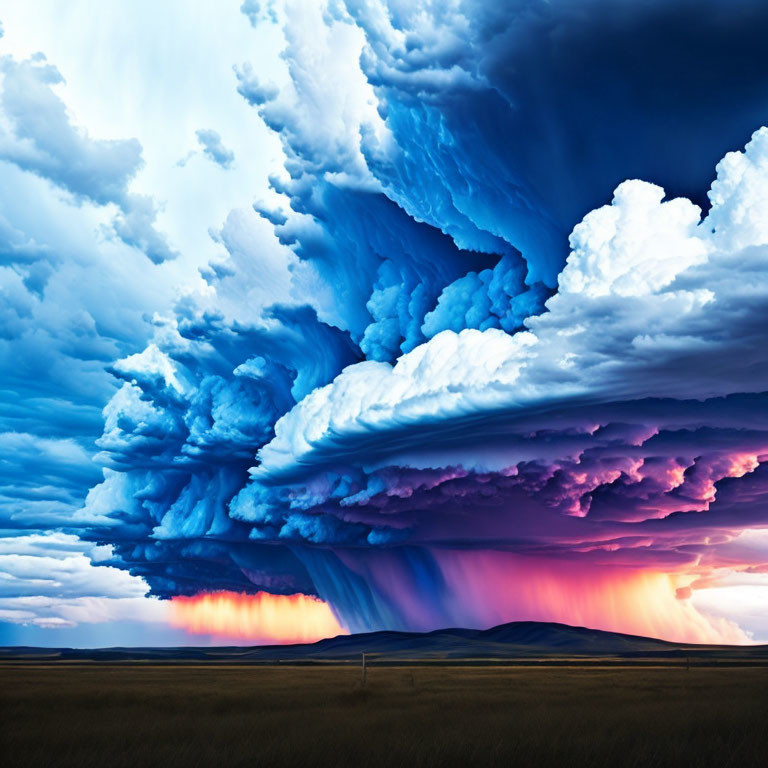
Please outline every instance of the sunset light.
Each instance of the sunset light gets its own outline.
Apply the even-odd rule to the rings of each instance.
[[[221,591],[201,594],[192,597],[178,596],[171,601],[171,622],[174,627],[181,628],[192,634],[202,634],[228,638],[251,640],[255,643],[280,644],[310,642],[347,633],[335,617],[328,604],[316,598],[302,594],[286,595],[276,595],[264,592],[248,594]]]

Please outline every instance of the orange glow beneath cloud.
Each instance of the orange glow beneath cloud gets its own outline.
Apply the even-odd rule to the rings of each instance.
[[[500,552],[445,552],[441,557],[442,570],[450,590],[461,593],[462,611],[469,605],[475,615],[468,620],[479,627],[520,620],[553,621],[605,630],[654,637],[677,642],[742,644],[751,642],[749,638],[735,623],[703,614],[688,600],[690,576],[639,569],[599,566],[583,567],[576,563],[559,563],[555,569],[552,562]]]
[[[171,624],[193,634],[201,634],[264,643],[280,644],[310,642],[347,633],[335,617],[328,604],[316,598],[302,594],[286,595],[275,595],[264,592],[249,595],[224,591],[197,595],[193,597],[176,597],[171,602]]]

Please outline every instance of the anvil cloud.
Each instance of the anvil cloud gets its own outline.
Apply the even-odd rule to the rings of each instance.
[[[252,594],[257,608],[275,596],[322,613],[325,624],[351,631],[488,625],[516,619],[553,620],[681,640],[743,642],[768,636],[753,612],[720,611],[711,596],[748,587],[768,591],[768,350],[768,104],[767,10],[758,2],[511,1],[419,2],[294,1],[241,6],[243,32],[281,41],[273,60],[228,60],[226,86],[261,133],[253,144],[239,142],[235,123],[207,113],[167,163],[177,174],[215,174],[221,189],[253,183],[235,208],[205,222],[214,255],[197,262],[175,242],[204,215],[162,232],[162,192],[139,190],[144,149],[138,140],[95,138],[73,119],[56,90],[62,75],[42,57],[0,59],[0,161],[9,183],[0,190],[0,235],[5,303],[1,354],[9,382],[0,445],[12,457],[0,497],[4,526],[21,543],[74,534],[119,591],[110,597],[132,599],[137,584],[195,615],[195,631],[219,592]],[[46,220],[29,216],[17,200],[43,190],[62,211]],[[78,255],[63,222],[68,214],[99,232]],[[263,146],[278,158],[259,180],[247,163]],[[35,348],[55,362],[50,374],[36,375]],[[280,624],[284,638],[307,635]]]

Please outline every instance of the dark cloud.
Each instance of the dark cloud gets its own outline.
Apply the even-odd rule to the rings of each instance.
[[[370,165],[390,196],[411,214],[450,233],[463,247],[487,248],[491,233],[518,248],[528,262],[532,278],[553,285],[566,256],[568,233],[584,214],[607,201],[611,191],[624,179],[640,178],[663,186],[671,196],[683,195],[704,206],[712,168],[726,152],[742,147],[754,129],[768,121],[762,93],[768,67],[762,36],[768,25],[768,13],[762,3],[742,0],[726,7],[714,1],[638,2],[511,0],[499,3],[471,2],[437,8],[425,17],[420,6],[398,8],[383,21],[376,4],[347,3],[348,12],[367,32],[362,64],[369,81],[376,87],[386,122],[398,149],[384,152],[373,139],[362,144]],[[409,45],[392,44],[405,36]]]

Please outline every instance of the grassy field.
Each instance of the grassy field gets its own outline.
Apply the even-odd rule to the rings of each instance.
[[[284,667],[97,665],[0,665],[0,758],[4,766],[63,766],[125,768],[192,766],[470,766],[611,766],[763,767],[768,764],[768,669],[645,669],[373,667],[363,689],[359,669],[339,667]]]

